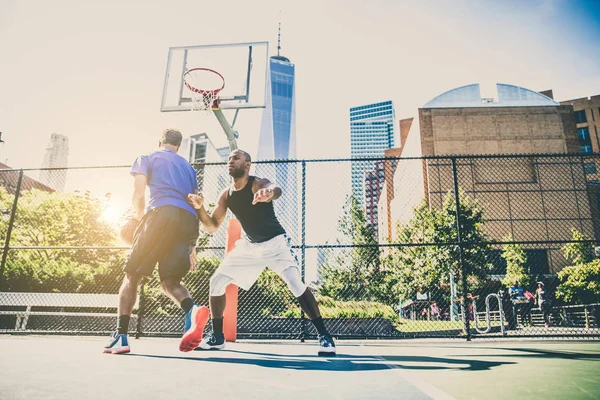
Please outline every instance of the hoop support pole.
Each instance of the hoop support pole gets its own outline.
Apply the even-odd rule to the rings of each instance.
[[[238,149],[236,140],[237,134],[227,120],[225,116],[220,108],[213,108],[212,110],[214,114],[219,122],[227,137],[229,144],[230,151]]]

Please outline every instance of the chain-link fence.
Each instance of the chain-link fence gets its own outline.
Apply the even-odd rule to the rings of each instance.
[[[600,234],[600,155],[517,155],[275,161],[254,163],[251,173],[272,180],[282,186],[283,196],[275,201],[275,211],[290,238],[305,280],[315,294],[329,330],[334,336],[363,338],[509,336],[600,337],[600,262],[593,253]],[[116,167],[31,170],[0,170],[0,231],[3,248],[0,269],[0,332],[34,332],[107,333],[114,329],[123,264],[128,248],[118,237],[119,216],[129,207],[131,184],[128,166]],[[282,280],[267,269],[249,291],[239,290],[238,337],[310,338],[317,333]],[[157,272],[143,281],[131,326],[138,335],[179,335],[183,330],[182,310],[161,293]],[[198,304],[208,304],[209,279],[225,253],[227,220],[215,234],[199,233],[197,271],[186,275],[183,282]],[[196,164],[200,189],[210,210],[230,181],[225,163]]]

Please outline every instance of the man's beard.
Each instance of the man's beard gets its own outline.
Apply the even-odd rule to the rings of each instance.
[[[243,176],[245,171],[244,169],[239,168],[237,169],[231,169],[228,174],[234,178],[239,178]]]

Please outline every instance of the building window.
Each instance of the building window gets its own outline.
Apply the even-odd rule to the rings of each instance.
[[[574,113],[575,117],[576,123],[586,123],[587,121],[585,110],[579,110]]]
[[[579,141],[584,143],[589,142],[590,142],[589,128],[587,127],[583,127],[585,128],[579,128],[577,129]]]
[[[581,153],[583,154],[587,154],[592,153],[593,150],[591,145],[584,145],[579,147],[581,147]]]
[[[549,269],[548,254],[546,249],[524,249],[527,259],[525,267],[528,269],[531,277],[536,278],[540,275],[549,273]],[[492,250],[488,256],[488,261],[491,263],[492,267],[490,274],[495,275],[506,275],[507,265],[506,261],[502,256],[502,250]]]

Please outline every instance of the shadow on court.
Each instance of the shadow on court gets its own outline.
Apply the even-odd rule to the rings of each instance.
[[[337,357],[319,357],[304,355],[283,355],[271,353],[261,353],[223,350],[218,353],[223,356],[210,356],[216,352],[206,351],[205,356],[191,357],[144,354],[128,354],[127,357],[144,357],[164,360],[165,359],[212,363],[232,364],[256,366],[268,368],[287,369],[310,371],[369,371],[386,370],[390,368],[390,363],[394,363],[394,367],[411,370],[462,370],[479,371],[488,370],[503,365],[515,364],[515,362],[505,362],[485,361],[470,359],[459,359],[424,356],[386,356],[385,359],[365,356],[341,355]],[[255,357],[248,358],[248,354]],[[233,353],[231,357],[227,353]]]
[[[600,353],[579,353],[558,351],[526,348],[520,348],[516,349],[510,349],[514,352],[518,352],[518,358],[536,358],[549,359],[572,360],[600,360]],[[491,354],[485,356],[487,357],[508,357],[515,358],[515,353],[510,354]],[[488,350],[497,350],[497,348],[485,348]],[[461,358],[468,355],[460,355]]]

